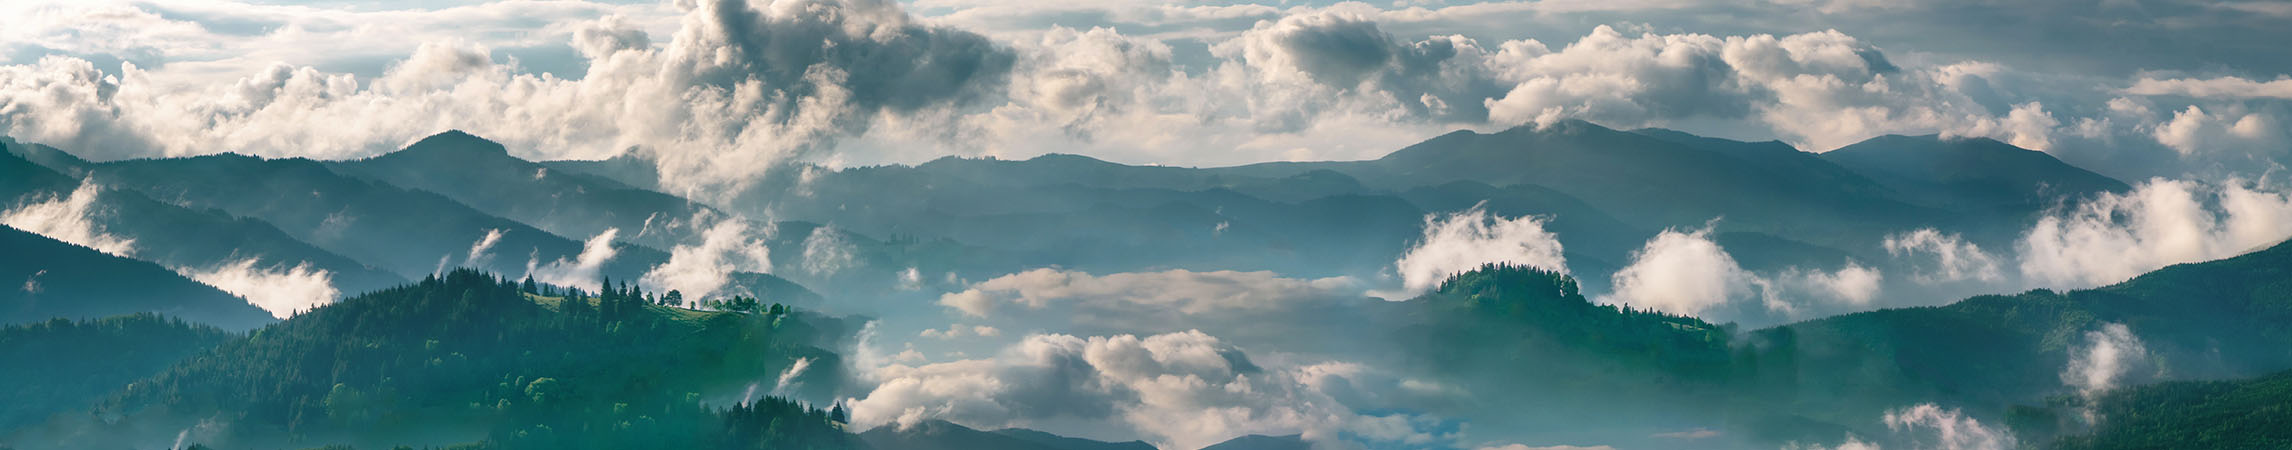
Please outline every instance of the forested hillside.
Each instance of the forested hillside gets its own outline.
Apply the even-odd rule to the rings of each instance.
[[[53,318],[90,319],[141,312],[157,312],[235,330],[249,329],[274,321],[270,314],[247,303],[244,299],[192,280],[157,264],[121,257],[0,225],[0,249],[9,253],[0,259],[0,305],[0,325],[43,322]]]
[[[679,448],[846,448],[855,441],[838,429],[842,414],[765,395],[817,395],[840,380],[838,356],[825,350],[853,331],[840,321],[771,307],[755,312],[705,312],[653,304],[658,299],[616,286],[597,294],[518,283],[466,270],[344,300],[220,345],[117,392],[96,409],[108,426],[66,417],[18,436],[24,449],[38,442],[151,442],[183,433],[215,448],[290,447],[348,444],[371,447],[473,443],[502,448],[623,448],[664,445]]]
[[[0,328],[0,398],[8,399],[8,406],[0,409],[0,430],[10,430],[48,420],[50,415],[83,411],[107,394],[160,371],[182,359],[241,336],[212,327],[188,323],[148,312],[88,320],[53,319],[48,321]]]

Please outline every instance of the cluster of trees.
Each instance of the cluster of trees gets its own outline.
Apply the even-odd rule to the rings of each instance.
[[[2292,448],[2292,370],[2247,380],[2168,382],[2122,389],[2089,400],[2078,396],[2063,396],[2050,399],[2044,407],[2016,407],[2008,414],[2008,422],[2015,433],[2036,448],[2056,450],[2099,450],[2176,448],[2271,449]]]
[[[608,277],[602,280],[600,291],[594,294],[577,287],[561,288],[535,282],[529,275],[519,285],[520,291],[537,296],[560,297],[573,301],[567,305],[577,308],[581,307],[572,303],[594,302],[599,313],[609,317],[621,317],[640,306],[645,305],[680,308],[786,315],[792,312],[791,307],[778,303],[765,304],[756,297],[740,295],[717,299],[697,300],[688,300],[681,291],[674,290],[658,295],[630,286],[624,282],[617,285]]]
[[[0,400],[0,431],[11,430],[92,404],[114,389],[160,370],[184,358],[241,336],[223,330],[150,313],[135,314],[77,321],[59,318],[37,323],[0,327]]]
[[[168,417],[216,417],[232,423],[231,434],[210,445],[303,447],[339,443],[366,446],[435,445],[474,441],[486,448],[850,448],[853,438],[842,430],[843,413],[772,398],[726,407],[702,402],[703,392],[722,392],[779,372],[797,358],[812,358],[834,368],[834,354],[813,345],[821,331],[798,322],[733,313],[705,313],[659,306],[658,299],[622,285],[606,285],[595,296],[578,289],[552,289],[459,269],[406,286],[373,292],[316,309],[189,359],[104,401],[98,415],[164,420]]]

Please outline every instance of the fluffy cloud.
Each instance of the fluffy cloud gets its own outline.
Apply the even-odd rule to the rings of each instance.
[[[966,360],[920,366],[887,365],[872,372],[878,385],[865,396],[850,401],[854,424],[862,428],[885,424],[909,425],[925,419],[949,420],[976,427],[1037,426],[1047,423],[1093,422],[1113,425],[1143,437],[1164,448],[1198,448],[1246,434],[1284,435],[1303,434],[1308,441],[1329,442],[1343,437],[1421,447],[1433,443],[1434,435],[1415,429],[1419,419],[1402,415],[1366,416],[1343,406],[1337,397],[1372,380],[1359,365],[1318,363],[1286,367],[1260,367],[1240,350],[1199,331],[1147,336],[1078,337],[1063,335],[1032,335],[990,359]]]
[[[839,233],[828,227],[816,227],[803,241],[803,267],[806,272],[817,277],[830,277],[850,266],[854,263],[855,256],[853,247],[844,241]]]
[[[608,229],[586,241],[582,252],[570,260],[561,258],[544,265],[537,259],[529,259],[526,270],[527,274],[538,282],[559,286],[587,288],[601,284],[600,273],[603,265],[616,255],[618,251],[614,247],[614,239],[619,229]]]
[[[2172,119],[2156,126],[2151,133],[2157,142],[2186,156],[2209,152],[2224,152],[2234,154],[2262,154],[2284,152],[2289,141],[2275,119],[2265,113],[2251,112],[2238,112],[2233,108],[2208,112],[2194,105],[2174,114]]]
[[[1508,444],[1500,446],[1486,446],[1480,447],[1476,450],[1614,450],[1614,447],[1605,445],[1595,446],[1579,446],[1569,445],[1547,446],[1530,446],[1523,444]]]
[[[984,337],[994,337],[1001,336],[1001,331],[995,327],[982,325],[968,327],[951,325],[946,330],[936,329],[926,329],[918,334],[922,337],[940,339],[955,339],[969,336]]]
[[[244,298],[250,303],[269,312],[275,317],[284,319],[301,312],[333,302],[341,294],[332,285],[332,273],[326,270],[312,268],[306,263],[284,268],[272,268],[258,267],[258,261],[251,258],[206,269],[177,268],[177,271],[192,279]]]
[[[1340,93],[1358,95],[1413,116],[1449,122],[1479,122],[1489,114],[1480,101],[1504,89],[1487,71],[1486,53],[1475,41],[1459,36],[1443,36],[1407,43],[1382,30],[1371,18],[1350,11],[1330,10],[1315,13],[1297,14],[1262,23],[1233,40],[1220,44],[1220,51],[1239,54],[1239,62],[1261,86],[1276,88],[1260,104],[1285,104],[1296,109],[1321,106],[1314,98]],[[1306,113],[1302,110],[1272,110],[1274,122],[1260,121],[1261,126],[1293,129],[1298,124],[1277,122]]]
[[[1879,270],[1865,267],[1856,263],[1850,262],[1845,266],[1834,272],[1787,270],[1783,279],[1797,282],[1816,295],[1835,300],[1857,308],[1869,306],[1879,293],[1883,276]]]
[[[769,227],[759,230],[745,220],[737,218],[725,218],[717,221],[702,232],[698,244],[673,246],[669,261],[650,269],[640,280],[639,284],[650,290],[662,292],[674,290],[692,299],[704,299],[716,294],[728,283],[733,272],[746,272],[767,273],[772,271],[769,249],[764,243],[774,231]],[[706,219],[696,217],[694,221],[699,222]]]
[[[1710,238],[1710,228],[1689,231],[1665,230],[1632,254],[1631,263],[1613,275],[1614,291],[1595,300],[1603,304],[1617,304],[1716,321],[1788,318],[1800,318],[1815,310],[1860,310],[1871,306],[1880,294],[1884,277],[1881,271],[1850,261],[1833,271],[1793,267],[1765,275],[1744,269],[1726,250]]]
[[[1449,277],[1488,264],[1501,263],[1525,266],[1567,274],[1562,246],[1553,233],[1545,230],[1540,219],[1530,216],[1508,219],[1491,216],[1478,205],[1465,211],[1451,214],[1431,214],[1426,217],[1423,236],[1396,261],[1395,267],[1403,280],[1403,292],[1389,296],[1407,298],[1427,292]]]
[[[353,74],[312,65],[338,52],[268,53],[216,35],[215,23],[179,20],[136,4],[112,7],[151,23],[104,32],[58,20],[42,29],[120,37],[121,49],[56,49],[62,54],[138,52],[155,55],[106,75],[110,65],[66,57],[0,68],[0,97],[20,107],[0,115],[6,134],[76,149],[101,159],[217,151],[337,158],[372,155],[448,127],[473,131],[535,157],[599,158],[634,148],[657,160],[670,191],[701,196],[729,193],[775,163],[807,156],[837,164],[929,159],[954,150],[1015,156],[1075,150],[1129,162],[1225,163],[1371,156],[1454,126],[1505,126],[1578,117],[1623,126],[1719,122],[1820,149],[1893,132],[1992,136],[2029,147],[2046,148],[2060,122],[2035,101],[1990,107],[2001,67],[1977,62],[1904,69],[1858,38],[1834,31],[1786,35],[1633,34],[1602,26],[1558,49],[1533,39],[1489,40],[1412,30],[1501,14],[1575,13],[1584,5],[1511,4],[1382,10],[1362,4],[1282,10],[1265,6],[1059,5],[1062,9],[1110,8],[1124,17],[1162,26],[1208,21],[1233,31],[1183,37],[1208,44],[1208,55],[1180,55],[1167,34],[1127,36],[1107,28],[1045,26],[995,43],[975,33],[930,23],[972,23],[996,7],[962,2],[912,5],[950,16],[918,20],[896,3],[877,0],[812,0],[758,4],[737,0],[711,0],[647,7],[564,2],[534,8],[543,29],[462,39],[451,30],[506,31],[499,5],[381,14],[270,7],[192,9],[276,26],[254,41],[370,39],[388,52],[364,60],[395,63]],[[575,61],[519,60],[534,48],[563,46]],[[361,124],[321,129],[300,126],[314,121]],[[179,76],[193,67],[229,78]],[[419,29],[373,22],[449,24]],[[227,42],[214,49],[162,44]],[[183,58],[228,60],[211,63],[159,63]]]
[[[1891,257],[1914,260],[1909,264],[1918,267],[1916,276],[1920,281],[1935,282],[1952,282],[1965,280],[1994,281],[2001,279],[1997,260],[1977,245],[1965,241],[1957,234],[1944,233],[1932,228],[1922,228],[1911,232],[1892,234],[1884,238],[1883,245]],[[1923,255],[1930,255],[1931,260],[1925,260]]]
[[[1744,270],[1722,247],[1708,238],[1709,229],[1686,232],[1666,229],[1634,254],[1631,263],[1614,275],[1614,292],[1600,299],[1602,303],[1621,304],[1679,315],[1699,316],[1736,298],[1743,298],[1755,293],[1755,285],[1764,281]]]
[[[2016,448],[2016,440],[2008,431],[1989,427],[1955,409],[1945,409],[1930,403],[1889,411],[1882,418],[1890,431],[1909,437],[1915,449],[1948,450],[2004,450]]]
[[[2292,236],[2292,201],[2284,193],[2269,191],[2237,180],[2216,188],[2189,181],[2153,179],[2124,194],[2107,194],[2041,219],[2019,240],[2020,272],[2032,283],[2055,288],[2081,288],[2118,282],[2172,264],[2202,261],[2237,255]]]
[[[890,2],[817,0],[753,5],[741,0],[690,1],[674,38],[656,49],[645,32],[611,17],[578,26],[571,39],[589,66],[579,79],[530,74],[495,59],[488,45],[448,41],[426,42],[373,80],[280,64],[233,83],[171,83],[134,64],[123,65],[116,76],[103,74],[87,61],[56,56],[34,65],[0,67],[0,102],[18,106],[0,113],[0,126],[11,136],[72,147],[99,158],[186,154],[226,149],[269,155],[340,157],[369,155],[446,128],[465,129],[525,149],[560,156],[607,156],[637,145],[652,149],[667,185],[684,192],[745,183],[774,163],[813,150],[826,141],[863,130],[879,115],[910,115],[963,102],[1000,87],[1014,56],[976,34],[919,24]],[[344,123],[358,126],[310,127],[308,123]]]
[[[1120,273],[1098,276],[1087,273],[1044,268],[1004,276],[973,284],[966,290],[942,295],[939,303],[972,316],[984,317],[1004,305],[1018,305],[1038,310],[1055,302],[1074,302],[1086,307],[1110,310],[1131,310],[1145,308],[1172,310],[1189,315],[1220,311],[1258,311],[1282,308],[1303,301],[1359,294],[1356,282],[1352,278],[1338,277],[1307,280],[1282,277],[1272,272],[1196,271],[1174,270],[1160,272]]]
[[[2125,325],[2117,323],[2106,323],[2096,330],[2086,332],[2082,351],[2075,353],[2061,376],[2065,384],[2078,389],[2081,394],[2089,398],[2108,391],[2122,384],[2124,378],[2135,368],[2143,364],[2148,352],[2144,345]]]
[[[93,249],[117,256],[131,256],[134,251],[135,239],[108,234],[92,217],[100,212],[98,200],[103,188],[91,183],[83,183],[67,196],[51,196],[45,199],[29,198],[21,205],[0,213],[0,224],[57,240]]]

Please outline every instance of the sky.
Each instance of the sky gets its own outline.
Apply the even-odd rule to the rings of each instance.
[[[739,168],[797,159],[839,166],[921,162],[948,155],[1018,158],[1069,152],[1132,164],[1212,166],[1283,160],[1367,159],[1452,129],[1490,131],[1576,118],[1621,128],[1660,127],[1745,140],[1777,139],[1816,153],[1885,134],[1987,137],[2038,150],[2117,178],[2266,177],[2288,157],[2292,59],[2268,43],[2292,41],[2292,2],[1869,0],[1234,2],[963,0],[332,2],[212,0],[138,2],[31,0],[0,7],[0,129],[13,138],[56,145],[100,160],[226,152],[336,159],[372,156],[446,129],[465,129],[535,159],[598,159],[635,151],[661,156],[664,173],[697,183],[727,183],[756,174]]]
[[[0,5],[0,134],[101,160],[227,153],[340,160],[376,156],[449,128],[472,132],[529,159],[653,158],[667,190],[687,195],[751,183],[773,165],[797,160],[835,167],[917,163],[947,156],[1018,158],[1065,152],[1132,164],[1219,166],[1271,161],[1368,159],[1459,128],[1486,132],[1579,118],[1615,128],[1661,127],[1742,140],[1777,140],[1820,153],[1886,134],[1989,138],[2040,151],[2139,187],[2045,217],[2012,249],[1981,249],[1930,229],[1890,237],[1883,245],[1893,257],[1933,259],[1926,272],[1885,275],[1933,282],[1995,282],[2007,272],[2038,288],[2102,285],[2168,264],[2222,257],[2292,234],[2292,208],[2277,174],[2292,154],[2292,52],[2292,1],[2064,0],[1645,0],[1266,2],[1098,0],[242,1],[13,0]],[[944,417],[979,426],[1020,425],[1190,449],[1244,433],[1337,435],[1410,447],[1433,441],[1515,448],[1466,438],[1441,418],[1390,412],[1395,404],[1439,403],[1462,393],[1371,362],[1318,359],[1241,345],[1271,317],[1307,312],[1345,320],[1370,280],[1197,270],[1099,274],[1044,268],[973,282],[934,298],[946,320],[922,331],[884,331],[850,358],[876,388],[851,400],[856,420],[873,425]],[[1818,289],[1866,309],[1882,275],[1861,265],[1807,273],[1749,274],[1700,230],[1667,230],[1635,255],[1615,296],[1667,299],[1661,310],[1700,315],[1754,289]],[[1426,236],[1395,264],[1404,297],[1462,268],[1494,260],[1564,270],[1563,251],[1535,217],[1501,218],[1478,210],[1426,218]],[[11,213],[4,222],[21,228],[83,215],[90,194]],[[708,242],[677,254],[755,245],[742,223],[708,231]],[[961,342],[980,352],[925,358],[914,343]],[[218,271],[200,279],[239,286],[277,283]],[[1955,412],[1910,408],[1902,420],[1956,421]],[[1058,321],[1126,333],[1021,328]],[[1632,280],[1696,280],[1635,290]]]

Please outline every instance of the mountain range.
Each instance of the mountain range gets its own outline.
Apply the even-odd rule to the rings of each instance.
[[[1385,350],[1403,377],[1475,394],[1414,407],[1471,419],[1475,435],[1650,447],[1678,446],[1682,429],[1711,432],[1694,447],[1747,448],[1889,437],[1883,415],[1908,405],[1946,403],[1988,423],[2010,423],[2029,443],[2060,448],[2126,448],[2157,440],[2129,431],[2186,427],[2165,411],[2223,411],[2282,396],[2280,371],[2291,369],[2292,246],[2278,245],[2224,260],[2172,266],[2105,288],[1970,296],[1918,287],[1905,275],[1877,281],[1891,297],[1848,314],[1709,320],[1600,301],[1649,240],[1667,231],[1703,231],[1748,272],[1778,273],[1860,267],[1907,275],[1881,242],[1898,233],[1929,228],[2001,249],[2047,212],[2132,187],[2036,152],[1985,139],[1889,135],[1822,154],[1659,129],[1623,130],[1572,121],[1486,133],[1458,130],[1367,161],[1286,162],[1207,168],[1124,165],[1071,154],[1016,160],[944,158],[910,166],[772,168],[744,190],[678,197],[643,151],[601,161],[527,161],[505,146],[453,130],[368,159],[334,161],[230,155],[92,162],[44,145],[0,140],[0,250],[0,299],[0,378],[33,400],[0,409],[0,445],[26,449],[140,446],[169,439],[224,448],[400,445],[520,448],[616,447],[1150,450],[1142,436],[1109,443],[1018,428],[983,430],[927,418],[858,429],[845,404],[872,380],[850,371],[881,323],[942,313],[941,295],[973,290],[978,282],[1042,268],[1102,274],[1192,269],[1381,283],[1434,219],[1469,211],[1536,219],[1565,247],[1566,271],[1495,264],[1453,275],[1424,295],[1359,305],[1361,341],[1327,344]],[[727,286],[703,304],[648,285],[656,268],[725,245],[710,225],[751,218],[755,225],[732,244],[769,254],[762,270],[712,266]],[[2146,344],[2134,388],[2104,396],[2085,396],[2061,375],[2111,326]],[[341,295],[280,315],[250,305],[250,286],[200,280],[228,268],[267,273],[317,273]],[[1211,449],[1308,449],[1308,436],[1235,436]],[[97,346],[127,350],[113,363],[21,370]],[[2222,419],[2231,430],[2266,428],[2283,415],[2264,412]],[[2078,411],[2110,411],[2107,421],[2076,422]]]

